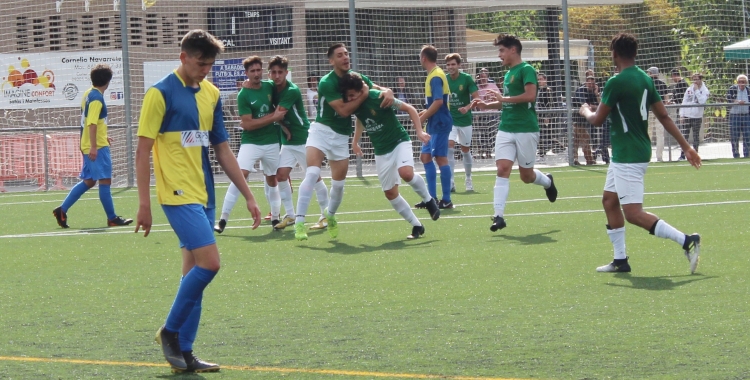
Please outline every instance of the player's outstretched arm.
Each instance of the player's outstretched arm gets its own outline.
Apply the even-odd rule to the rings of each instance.
[[[144,232],[144,237],[148,237],[152,224],[152,216],[150,206],[150,190],[151,168],[150,161],[152,148],[154,144],[154,140],[147,137],[139,136],[136,150],[135,159],[137,186],[139,201],[139,208],[137,214],[135,233],[137,233],[142,228]]]
[[[701,165],[701,159],[697,152],[692,148],[669,116],[664,104],[660,101],[651,105],[651,110],[667,132],[676,140],[685,154],[685,158],[697,169],[699,169]]]
[[[585,117],[587,121],[593,125],[597,126],[601,126],[604,122],[611,111],[611,107],[607,106],[606,104],[600,103],[597,108],[596,112],[592,111],[590,105],[584,102],[579,109],[579,114],[584,117]]]
[[[421,123],[419,114],[415,108],[409,104],[404,102],[400,102],[398,110],[408,113],[412,121],[412,123],[416,131],[416,135],[418,139],[424,143],[428,143],[430,139],[430,135],[424,132]]]
[[[527,103],[536,102],[537,88],[536,84],[532,83],[526,83],[524,87],[524,93],[519,95],[513,96],[506,96],[508,97],[500,96],[497,100],[504,103]]]
[[[253,218],[253,225],[252,229],[256,229],[260,225],[261,219],[261,214],[256,201],[249,187],[236,159],[229,146],[227,141],[214,145],[214,151],[218,162],[231,181],[235,184],[246,200],[247,207]]]

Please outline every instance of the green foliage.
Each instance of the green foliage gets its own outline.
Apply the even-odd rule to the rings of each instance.
[[[515,35],[521,39],[530,40],[534,40],[545,39],[544,24],[544,16],[543,11],[527,10],[523,11],[503,11],[468,14],[467,19],[467,27],[473,29],[495,33],[503,33]]]

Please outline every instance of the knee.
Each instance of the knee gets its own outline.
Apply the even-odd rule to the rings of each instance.
[[[394,199],[398,197],[399,193],[398,192],[398,187],[394,186],[393,188],[384,191],[385,196],[389,201]]]
[[[520,172],[520,176],[522,181],[527,184],[532,183],[534,182],[536,178],[536,174],[533,170],[529,169],[528,171],[525,170]]]

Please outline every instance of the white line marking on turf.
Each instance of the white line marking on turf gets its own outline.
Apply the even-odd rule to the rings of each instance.
[[[89,229],[71,232],[65,231],[61,231],[8,235],[0,235],[0,239],[44,237],[67,236],[77,236],[111,234],[120,234],[133,233],[133,229],[101,228]],[[733,201],[711,202],[644,207],[644,210],[662,209],[701,206],[730,205],[750,203],[750,200],[741,200],[737,201]],[[579,210],[559,211],[507,214],[506,217],[537,216],[568,214],[597,213],[603,212],[602,209],[592,209],[588,210]],[[372,223],[401,221],[401,218],[393,218],[391,219],[361,220],[357,221],[339,221],[339,224],[349,224]],[[441,219],[461,219],[488,218],[488,215],[460,215],[455,216],[441,216]],[[250,225],[244,226],[227,226],[226,229],[251,229]],[[164,232],[174,232],[170,229],[152,229],[149,233]],[[271,228],[269,224],[260,227]]]

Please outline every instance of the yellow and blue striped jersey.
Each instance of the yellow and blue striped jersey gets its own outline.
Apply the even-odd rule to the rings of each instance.
[[[442,99],[443,103],[436,113],[429,118],[427,124],[427,131],[431,133],[445,132],[446,133],[451,131],[453,125],[453,121],[450,113],[449,106],[450,88],[444,71],[436,65],[428,74],[425,81],[425,89],[426,109],[430,107],[435,100]]]
[[[89,153],[91,147],[90,134],[89,136],[90,125],[96,125],[96,143],[97,149],[104,147],[109,146],[107,131],[107,107],[104,101],[103,94],[94,87],[90,87],[83,95],[81,107],[81,138],[80,145],[81,151],[85,154]]]
[[[216,145],[229,140],[224,124],[219,90],[211,82],[201,81],[198,88],[188,87],[175,71],[152,86],[146,93],[139,121],[138,136],[154,139],[153,158],[158,200],[161,205],[203,204],[205,208],[215,208],[214,182],[209,157],[208,144]]]

